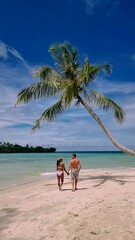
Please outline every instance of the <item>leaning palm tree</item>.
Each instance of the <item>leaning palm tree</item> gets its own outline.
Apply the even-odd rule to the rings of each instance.
[[[109,73],[111,73],[111,66],[107,64],[103,65],[91,65],[87,57],[82,64],[84,65],[80,66],[78,58],[78,53],[77,49],[73,47],[69,42],[65,42],[61,44],[57,43],[50,46],[49,51],[56,62],[54,68],[50,66],[46,65],[40,68],[40,70],[35,73],[35,76],[40,78],[40,81],[20,91],[17,97],[16,105],[23,103],[27,103],[33,99],[46,98],[55,96],[59,97],[58,101],[52,106],[44,111],[40,117],[36,121],[33,130],[39,128],[42,120],[46,121],[51,121],[57,117],[70,107],[73,100],[75,100],[76,106],[83,105],[85,108],[101,127],[115,146],[119,149],[124,152],[135,156],[135,152],[119,144],[109,131],[105,125],[96,114],[93,110],[92,107],[94,104],[103,110],[107,110],[112,109],[114,113],[114,116],[119,123],[123,122],[125,113],[124,113],[123,109],[112,100],[100,93],[92,89],[88,90],[90,85],[98,74],[102,71]]]

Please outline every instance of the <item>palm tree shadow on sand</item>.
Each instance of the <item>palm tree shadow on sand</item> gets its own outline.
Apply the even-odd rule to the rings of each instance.
[[[102,185],[108,181],[113,181],[119,183],[121,185],[123,185],[128,182],[129,184],[129,182],[131,183],[135,182],[135,176],[131,176],[123,175],[124,176],[118,175],[114,176],[108,174],[104,175],[94,176],[90,176],[88,175],[83,177],[79,179],[79,181],[92,180],[96,180],[100,182],[92,187],[97,187]],[[127,178],[130,179],[134,179],[134,181],[132,180],[126,180]]]
[[[117,175],[113,176],[108,174],[107,172],[105,175],[94,176],[88,175],[84,176],[79,178],[79,182],[89,180],[94,180],[98,181],[98,183],[92,186],[94,187],[98,187],[104,184],[109,181],[112,181],[117,183],[121,185],[123,185],[128,182],[128,183],[132,183],[135,182],[135,175],[131,176],[125,175]],[[57,184],[52,183],[50,184],[46,184],[43,186],[54,186]],[[85,188],[83,187],[84,188],[79,187],[81,188],[78,187],[77,191],[80,190],[86,190],[89,188]],[[71,188],[63,188],[63,191],[71,191]],[[71,182],[66,182],[63,187],[68,184]],[[130,180],[125,180],[128,178]]]

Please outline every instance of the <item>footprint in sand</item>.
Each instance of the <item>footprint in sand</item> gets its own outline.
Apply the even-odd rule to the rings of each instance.
[[[91,231],[90,233],[93,235],[97,235],[100,234],[100,231]]]

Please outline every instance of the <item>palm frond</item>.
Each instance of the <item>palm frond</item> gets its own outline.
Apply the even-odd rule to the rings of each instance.
[[[41,78],[39,79],[44,80],[48,78],[48,75],[50,75],[52,71],[52,68],[46,65],[44,66],[42,66],[39,71],[37,71],[35,72],[35,76]]]
[[[56,61],[58,66],[60,65],[60,67],[64,59],[64,55],[63,57],[60,45],[62,44],[58,43],[54,43],[56,44],[52,44],[49,49],[49,51],[51,55]]]
[[[80,93],[83,94],[84,98],[86,101],[86,102],[90,102],[91,100],[89,95],[85,89],[83,88],[82,87]]]
[[[57,82],[61,80],[62,79],[62,75],[53,68],[47,65],[43,66],[39,69],[39,70],[35,72],[35,76],[40,78],[41,81],[51,81],[56,82],[57,80]]]
[[[35,76],[40,78],[41,81],[37,83],[33,84],[27,88],[23,89],[19,92],[15,106],[21,103],[27,103],[33,99],[37,99],[45,97],[45,98],[54,96],[57,93],[61,90],[61,81],[63,80],[61,75],[56,71],[52,68],[48,66],[42,66],[40,70],[35,73]]]
[[[86,58],[83,66],[79,74],[78,79],[79,83],[85,86],[89,83],[91,83],[99,73],[101,71],[105,72],[109,74],[111,73],[111,66],[109,64],[101,65],[102,66],[98,65],[91,65],[89,62],[88,58]]]
[[[63,113],[65,109],[61,98],[59,101],[54,104],[54,105],[47,109],[43,112],[39,119],[37,119],[35,124],[33,128],[31,129],[34,131],[38,128],[40,128],[40,124],[42,120],[45,121],[45,120],[47,121],[51,121],[53,120]]]
[[[72,47],[72,46],[69,42],[65,41],[64,43],[60,44],[55,44],[51,45],[49,51],[53,57],[56,61],[56,66],[58,66],[62,72],[62,75],[66,78],[75,79],[76,75],[76,72],[79,66],[78,59],[78,53],[77,49]]]
[[[67,78],[67,81],[63,83],[63,92],[62,96],[61,96],[64,102],[65,106],[65,108],[69,108],[73,99],[76,99],[79,92],[78,84],[77,81],[69,80],[69,82]]]
[[[81,106],[80,105],[80,101],[78,100],[76,100],[75,105],[77,107]]]
[[[23,89],[18,93],[17,100],[15,104],[15,106],[16,106],[21,103],[27,103],[33,99],[45,98],[54,96],[55,95],[60,91],[59,86],[58,84],[50,82],[49,82],[44,81],[40,82],[33,84],[27,88]]]
[[[112,109],[114,113],[114,116],[117,121],[121,123],[122,122],[124,121],[125,115],[124,110],[118,105],[113,101],[107,97],[94,90],[91,90],[90,93],[91,102],[95,104],[100,108],[103,108],[101,109],[108,111],[106,110]]]

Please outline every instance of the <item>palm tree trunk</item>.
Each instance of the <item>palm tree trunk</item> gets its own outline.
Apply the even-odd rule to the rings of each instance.
[[[124,152],[131,155],[135,156],[135,151],[132,150],[125,147],[118,142],[112,135],[108,129],[105,125],[100,119],[88,105],[80,96],[77,97],[78,99],[81,103],[91,115],[101,127],[104,131],[111,141],[117,148],[123,152]]]

